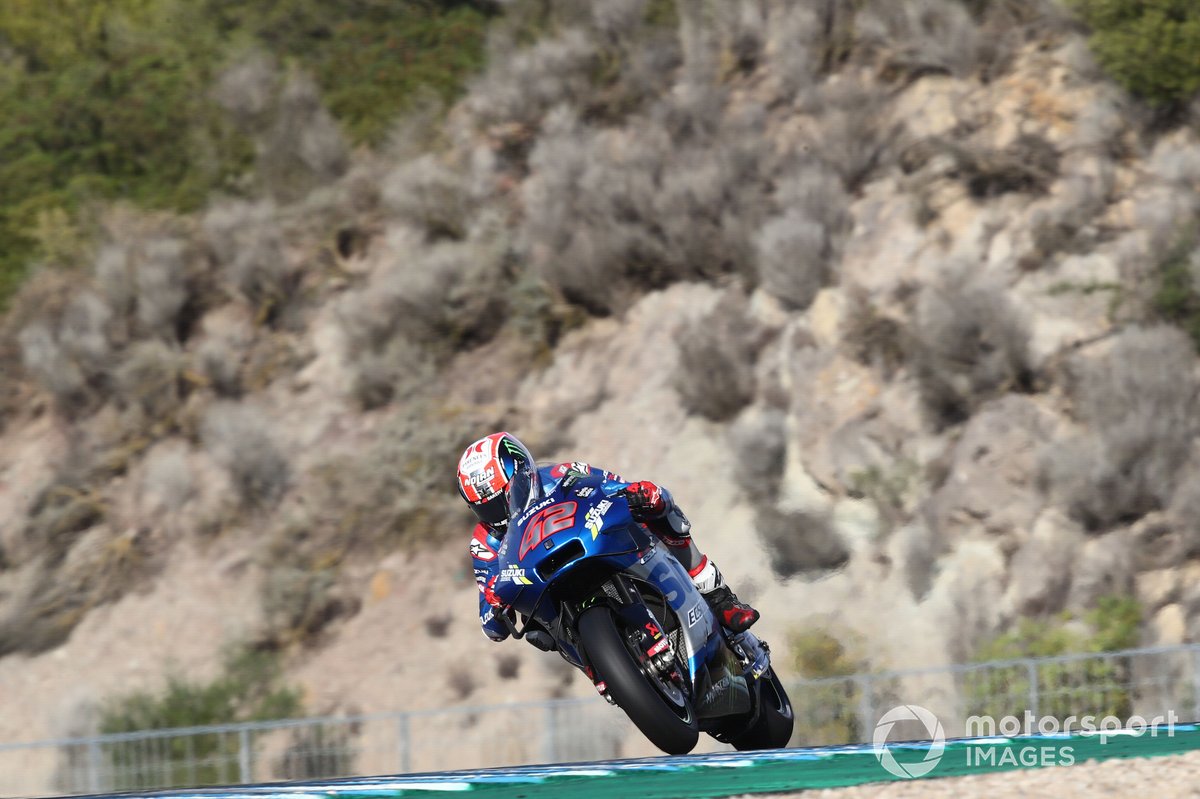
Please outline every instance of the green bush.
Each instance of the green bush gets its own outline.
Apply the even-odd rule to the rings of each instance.
[[[282,684],[278,659],[272,653],[243,649],[230,652],[222,674],[210,682],[191,682],[174,676],[162,693],[137,692],[110,700],[101,710],[99,729],[102,734],[291,718],[302,714],[301,691]],[[191,785],[221,784],[229,773],[227,762],[237,762],[239,738],[215,733],[160,740],[156,751],[161,759],[145,757],[145,752],[118,742],[104,745],[103,750],[113,777],[112,790]]]
[[[1115,79],[1135,94],[1158,106],[1169,106],[1187,102],[1200,91],[1200,6],[1193,0],[1072,0],[1072,4],[1092,29],[1091,46],[1100,62]]]
[[[1195,235],[1187,234],[1169,251],[1158,266],[1158,285],[1152,299],[1153,308],[1159,318],[1179,327],[1189,335],[1198,351],[1200,351],[1200,293],[1196,289],[1192,263],[1192,257],[1196,247]]]
[[[451,0],[402,0],[388,4],[365,0],[329,3],[318,0],[198,0],[9,0],[0,19],[0,306],[11,296],[33,258],[44,258],[62,245],[38,239],[37,230],[63,227],[54,223],[64,210],[74,217],[98,202],[121,199],[152,208],[195,210],[216,189],[237,194],[253,161],[254,144],[217,105],[210,90],[220,69],[247,50],[257,47],[314,75],[334,115],[356,142],[380,142],[392,120],[426,89],[450,100],[460,89],[463,79],[482,64],[484,34],[492,5]]]
[[[1129,717],[1133,700],[1129,692],[1129,664],[1120,658],[1092,658],[1078,661],[1037,663],[1031,672],[1026,665],[987,668],[965,674],[966,715],[987,715],[998,718],[1008,715],[1021,716],[1035,692],[1037,697],[1036,715],[1061,718],[1086,715]],[[1067,612],[1048,619],[1022,619],[1015,630],[1003,634],[981,645],[975,660],[982,662],[1022,658],[1038,658],[1080,653],[1104,653],[1136,647],[1142,609],[1136,599],[1126,596],[1108,596],[1099,599],[1095,608],[1079,620]],[[1031,689],[1031,677],[1036,680],[1036,692]]]

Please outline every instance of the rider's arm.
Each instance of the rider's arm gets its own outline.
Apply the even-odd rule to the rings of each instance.
[[[497,554],[499,541],[488,533],[487,529],[482,525],[477,525],[473,534],[470,545],[470,551],[474,573],[479,593],[479,608],[480,620],[483,631],[492,641],[502,641],[510,635],[508,629],[499,619],[495,618],[495,611],[484,598],[484,590],[489,580],[499,573]]]

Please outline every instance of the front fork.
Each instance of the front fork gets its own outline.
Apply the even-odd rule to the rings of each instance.
[[[639,664],[643,671],[653,671],[668,677],[675,669],[675,655],[668,637],[657,620],[638,594],[632,590],[623,576],[618,574],[610,578],[620,604],[613,603],[612,609],[622,623],[628,643],[639,656]],[[607,692],[607,687],[602,681],[598,681],[590,665],[586,671],[598,690],[610,704],[616,704]]]

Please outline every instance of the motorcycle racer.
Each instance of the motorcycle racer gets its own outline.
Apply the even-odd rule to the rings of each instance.
[[[744,632],[759,619],[759,612],[736,598],[714,563],[698,549],[692,537],[690,523],[667,490],[649,481],[628,482],[618,476],[578,461],[538,467],[530,451],[514,436],[503,431],[483,437],[466,448],[458,464],[458,491],[479,520],[474,529],[469,547],[480,597],[480,620],[485,634],[495,642],[509,637],[509,630],[495,615],[506,611],[494,591],[498,575],[498,552],[508,527],[512,493],[535,491],[546,494],[571,474],[585,476],[599,471],[603,478],[602,489],[605,494],[622,494],[634,518],[652,532],[685,568],[723,626],[732,633]],[[543,639],[531,634],[529,640],[541,649],[552,646],[548,636]]]

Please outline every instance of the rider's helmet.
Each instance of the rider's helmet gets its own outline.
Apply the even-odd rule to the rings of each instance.
[[[480,439],[466,448],[458,463],[458,482],[459,492],[480,521],[501,538],[506,533],[511,510],[523,508],[532,496],[540,493],[540,482],[535,461],[528,449],[514,436],[505,432],[492,434]]]

